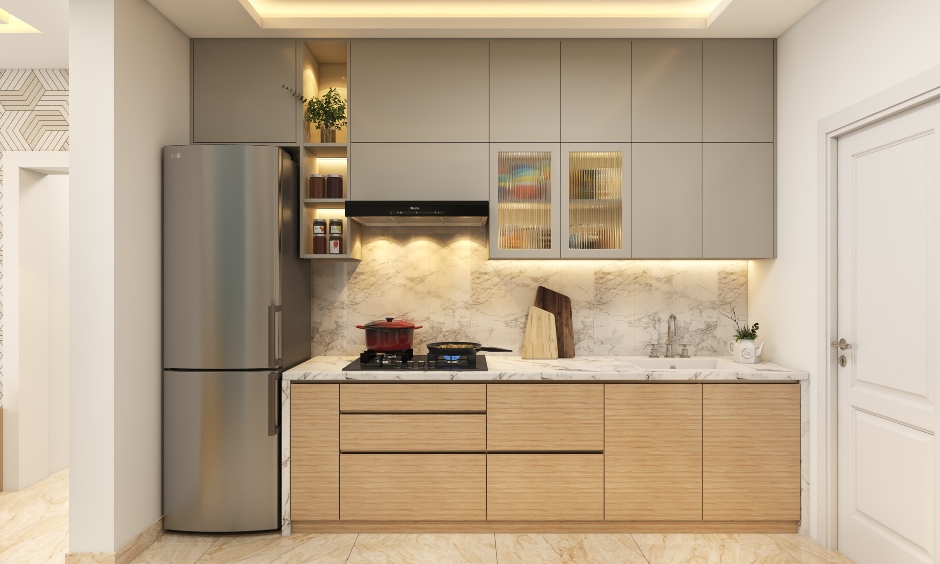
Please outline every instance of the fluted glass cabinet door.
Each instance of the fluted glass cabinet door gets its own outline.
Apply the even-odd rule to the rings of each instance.
[[[491,144],[490,173],[490,258],[560,258],[559,243],[559,165],[560,145],[552,143]]]
[[[599,144],[574,143],[562,145],[561,234],[561,258],[583,258],[614,259],[631,257],[631,156],[630,145],[626,143],[603,143]]]

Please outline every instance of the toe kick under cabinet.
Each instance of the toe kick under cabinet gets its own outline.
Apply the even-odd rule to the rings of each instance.
[[[796,532],[800,515],[800,401],[797,383],[457,383],[435,384],[368,383],[335,384],[294,383],[291,396],[291,528],[297,532],[511,532],[515,531],[598,532]]]

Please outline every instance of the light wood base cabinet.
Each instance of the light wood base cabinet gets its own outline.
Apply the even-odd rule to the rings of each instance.
[[[604,457],[600,454],[490,454],[487,458],[487,519],[511,521],[595,521],[604,519]]]
[[[800,386],[793,383],[451,384],[311,384],[291,386],[291,517],[297,532],[624,532],[795,532],[800,518]]]
[[[701,521],[702,515],[702,384],[614,384],[605,386],[605,468],[605,507],[607,520],[652,521],[672,520]]]
[[[486,520],[486,454],[343,454],[340,465],[340,520],[357,520],[420,521]]]
[[[703,498],[705,520],[746,520],[763,521],[800,519],[800,392],[798,384],[705,384],[703,392],[703,453],[704,457]]]

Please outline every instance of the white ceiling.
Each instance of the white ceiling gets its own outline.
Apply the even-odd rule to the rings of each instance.
[[[823,0],[406,0],[147,0],[190,37],[280,37],[305,38],[430,37],[778,37]],[[38,29],[41,33],[18,34],[0,33],[0,68],[68,68],[69,0],[0,0],[0,7]],[[670,10],[684,10],[682,17],[655,17]],[[580,15],[570,17],[573,10]]]
[[[0,7],[38,30],[41,33],[0,33],[0,68],[68,68],[69,0],[0,0]]]
[[[190,37],[278,37],[311,38],[409,37],[777,37],[823,0],[404,0],[147,0]]]

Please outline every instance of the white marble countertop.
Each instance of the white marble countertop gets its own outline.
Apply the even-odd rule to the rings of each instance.
[[[644,362],[646,357],[607,356],[585,356],[568,359],[526,360],[518,356],[500,355],[486,355],[488,371],[435,370],[431,371],[411,370],[366,371],[344,372],[343,368],[358,357],[352,356],[317,356],[284,372],[284,381],[352,381],[425,382],[556,381],[690,381],[697,380],[720,381],[798,381],[808,379],[808,373],[770,363],[746,364],[733,363],[730,357],[693,357],[702,360],[715,360],[718,367],[713,369],[644,369],[636,366],[630,361]],[[683,359],[658,359],[664,362]]]

